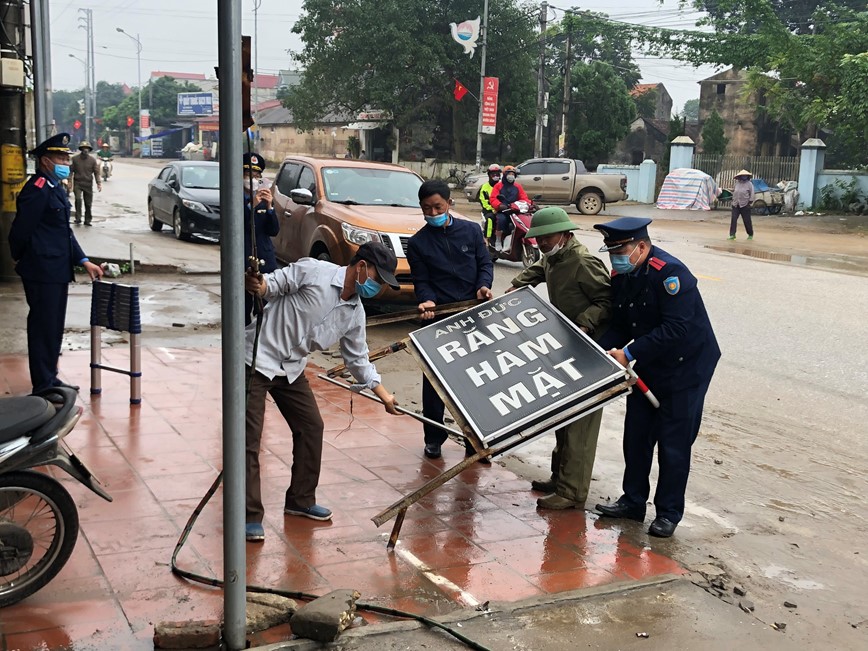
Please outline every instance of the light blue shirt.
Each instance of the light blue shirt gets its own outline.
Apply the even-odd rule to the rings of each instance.
[[[270,379],[285,374],[290,384],[304,372],[310,352],[325,350],[339,341],[341,354],[348,369],[357,381],[356,390],[373,388],[381,383],[381,378],[368,358],[364,309],[358,296],[354,294],[348,301],[341,298],[346,269],[332,263],[304,257],[297,262],[265,275],[267,290],[265,298],[268,302],[264,309],[255,369]],[[256,323],[255,319],[246,329],[246,364],[251,365]]]

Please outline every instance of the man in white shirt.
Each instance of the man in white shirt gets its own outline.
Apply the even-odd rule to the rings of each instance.
[[[324,426],[317,403],[304,372],[309,352],[325,350],[338,342],[344,362],[356,381],[354,390],[370,389],[382,400],[388,413],[397,414],[395,397],[386,390],[376,369],[368,358],[364,309],[360,299],[376,297],[384,284],[400,289],[394,274],[397,263],[394,253],[380,243],[370,242],[362,245],[347,267],[339,267],[333,263],[307,258],[263,276],[249,274],[246,279],[246,291],[257,293],[268,301],[263,314],[255,368],[249,387],[246,416],[246,511],[246,537],[248,541],[264,541],[263,516],[260,481],[259,454],[266,393],[270,393],[293,434],[292,478],[285,499],[285,513],[323,521],[331,519],[332,511],[316,503],[315,494],[320,472]],[[256,328],[255,321],[246,328],[246,362],[249,370],[253,363],[253,344]]]

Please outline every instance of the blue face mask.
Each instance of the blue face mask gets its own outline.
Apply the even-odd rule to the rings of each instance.
[[[637,249],[635,249],[628,254],[610,254],[610,259],[613,270],[619,274],[628,274],[635,270],[636,265],[631,262],[630,259],[633,253]]]
[[[449,217],[448,212],[435,216],[425,216],[425,221],[430,225],[434,227],[441,227],[445,226],[447,222]]]
[[[54,173],[57,178],[61,180],[66,179],[70,176],[70,166],[68,165],[54,164]]]
[[[364,283],[359,283],[357,279],[355,283],[356,292],[359,296],[361,298],[369,299],[374,297],[381,291],[382,285],[376,281],[369,277],[367,277]]]

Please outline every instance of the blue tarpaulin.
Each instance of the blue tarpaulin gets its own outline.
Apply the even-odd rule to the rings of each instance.
[[[164,137],[185,130],[191,127],[181,127],[177,128],[168,130],[153,134],[149,136],[143,137],[136,137],[135,140],[137,142],[142,142],[148,140]]]

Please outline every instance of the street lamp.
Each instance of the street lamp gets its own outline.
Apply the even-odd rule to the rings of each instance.
[[[91,105],[90,94],[90,73],[89,66],[87,61],[71,53],[68,56],[82,63],[84,67],[85,79],[85,85],[84,89],[85,95],[84,101],[85,115],[85,140],[91,140],[91,122],[90,109]]]
[[[141,59],[142,45],[138,35],[138,33],[135,37],[125,31],[121,28],[117,26],[116,31],[123,34],[135,42],[137,46],[138,93],[139,128],[139,137],[142,137],[142,127],[141,123],[142,107],[142,96],[141,73]]]

